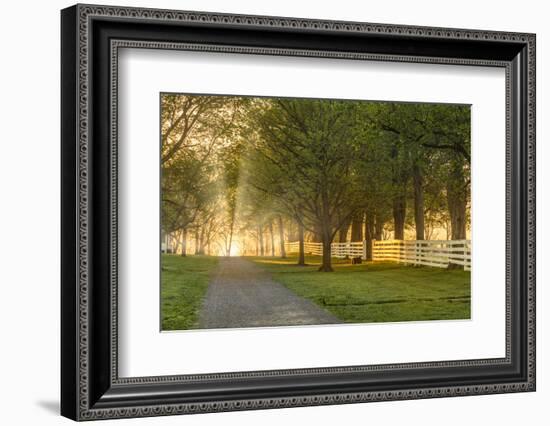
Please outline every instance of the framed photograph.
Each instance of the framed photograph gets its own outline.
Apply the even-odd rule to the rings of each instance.
[[[62,89],[62,342],[61,413],[69,419],[84,420],[535,391],[535,35],[517,33],[84,5],[77,5],[61,11]]]

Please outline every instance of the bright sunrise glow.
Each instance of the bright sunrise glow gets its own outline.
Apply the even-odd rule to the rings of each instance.
[[[238,256],[242,254],[240,242],[234,241],[231,245],[229,256],[233,257]],[[226,256],[226,253],[225,248],[221,247],[218,251],[218,256]]]
[[[241,247],[239,243],[237,242],[233,242],[230,249],[230,256],[239,256],[241,253]]]

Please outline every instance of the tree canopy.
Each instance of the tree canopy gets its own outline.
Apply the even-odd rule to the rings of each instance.
[[[193,234],[195,253],[276,255],[285,256],[284,241],[300,241],[302,264],[304,240],[319,241],[323,246],[322,271],[331,271],[330,246],[333,241],[367,241],[367,257],[373,240],[389,237],[404,239],[407,231],[416,240],[430,239],[436,231],[446,230],[445,238],[465,239],[469,222],[470,160],[470,107],[465,105],[284,98],[256,98],[168,94],[161,97],[162,231],[176,237],[179,252],[186,255],[188,235]]]

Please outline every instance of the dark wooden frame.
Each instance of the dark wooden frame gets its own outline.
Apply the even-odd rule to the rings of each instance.
[[[76,5],[61,12],[62,119],[62,202],[61,367],[61,413],[76,420],[283,407],[525,391],[535,391],[535,35],[528,34],[298,19],[80,5]],[[507,79],[507,154],[506,183],[507,203],[506,222],[507,338],[506,358],[371,366],[329,366],[319,369],[283,370],[187,376],[119,378],[117,373],[116,200],[116,58],[119,47],[210,50],[273,55],[321,56],[360,60],[377,60],[495,66],[506,68]]]

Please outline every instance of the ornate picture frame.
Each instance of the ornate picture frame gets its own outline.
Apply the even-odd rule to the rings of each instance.
[[[74,420],[86,420],[289,407],[531,391],[535,391],[535,35],[518,33],[237,15],[89,5],[77,5],[61,11],[62,91],[61,149],[62,171],[62,267],[61,300],[62,337],[61,414]],[[350,366],[149,377],[118,377],[117,269],[118,249],[117,122],[118,50],[127,47],[139,49],[188,50],[265,55],[501,67],[506,73],[506,199],[506,312],[506,356],[502,358]]]

